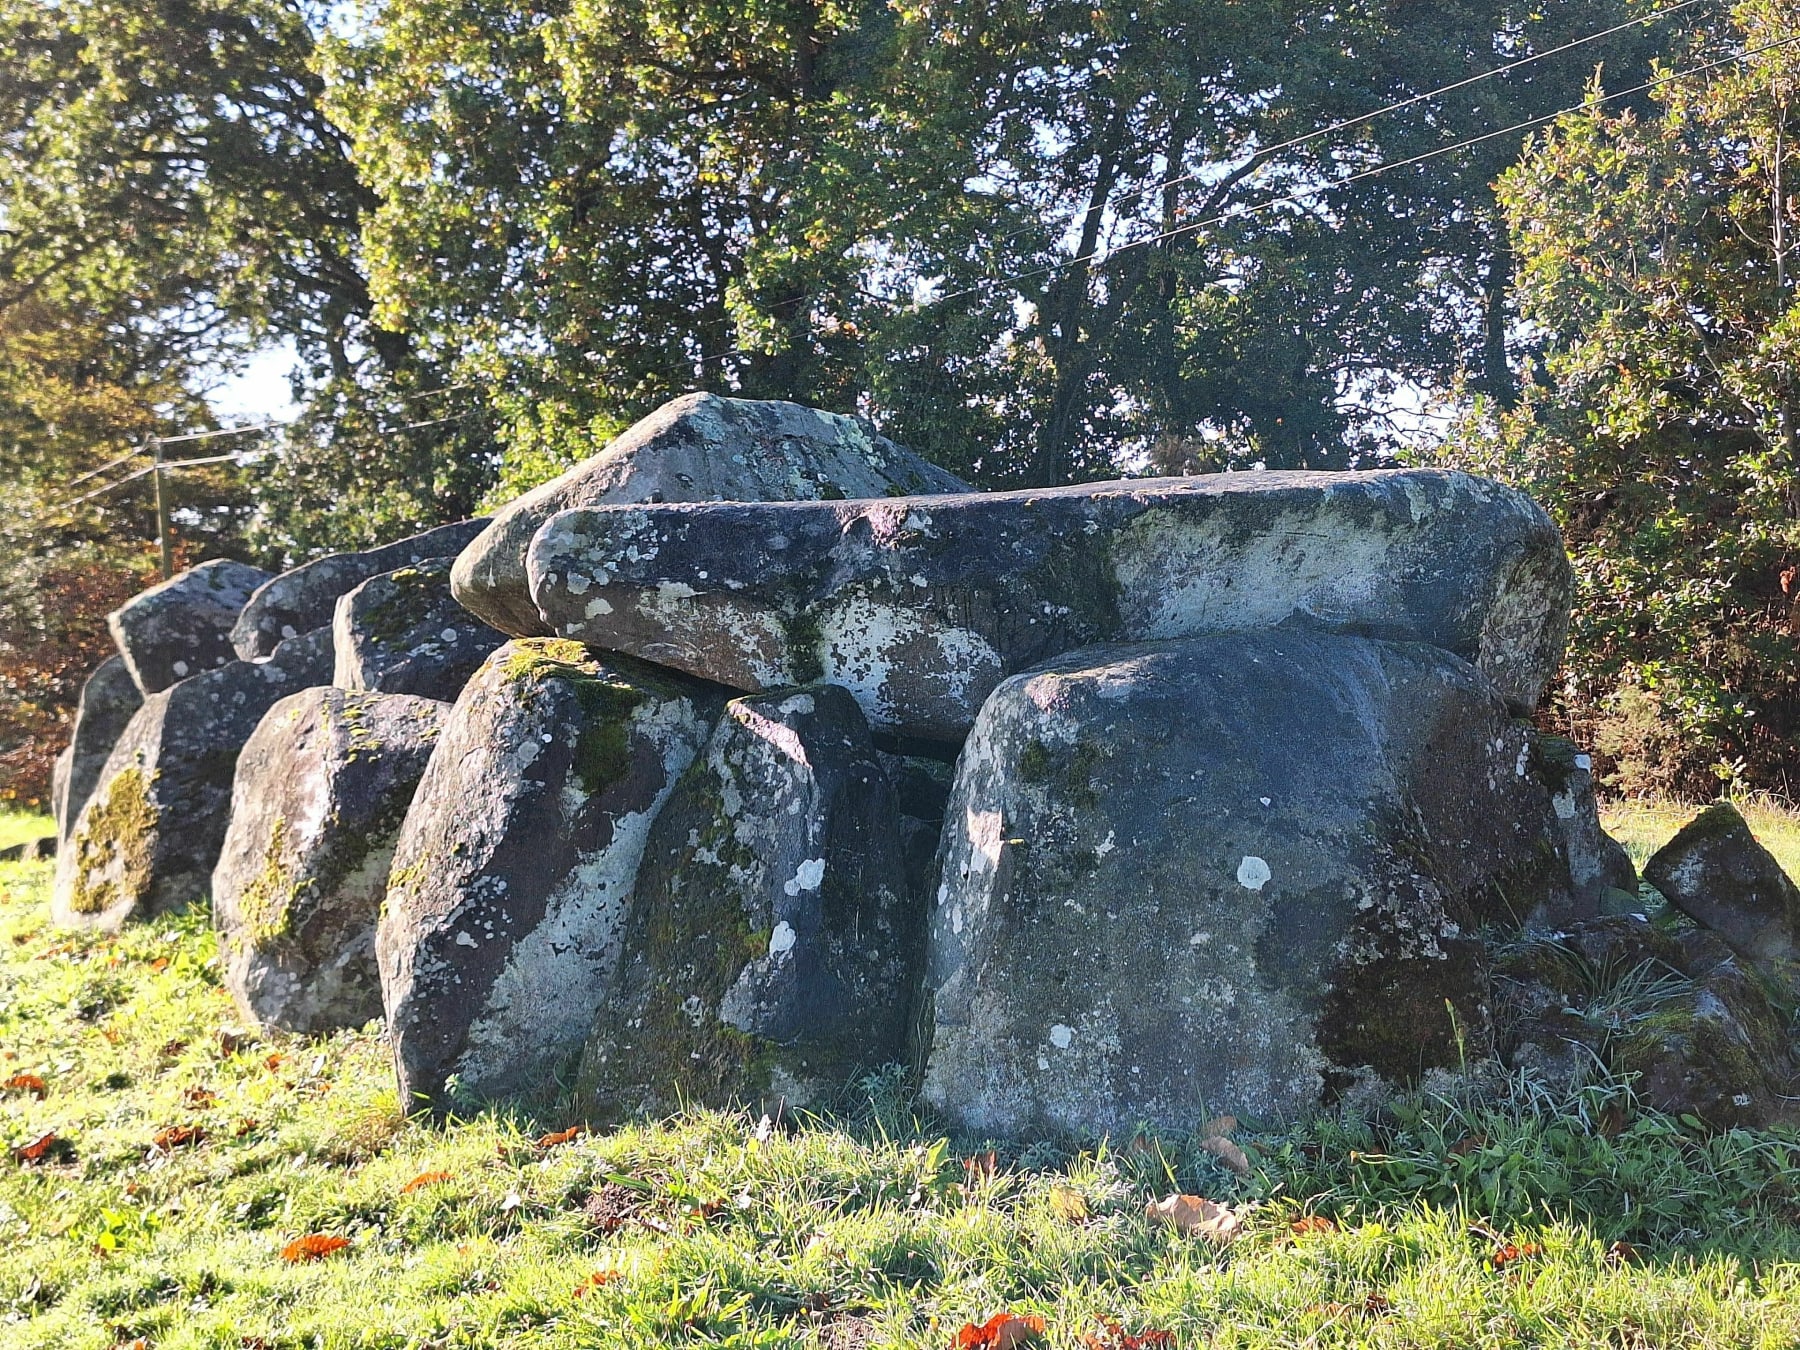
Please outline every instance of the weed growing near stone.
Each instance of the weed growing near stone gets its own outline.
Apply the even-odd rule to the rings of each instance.
[[[1050,1346],[1788,1346],[1800,1338],[1799,1138],[1741,1131],[1714,1135],[1635,1108],[1628,1084],[1607,1081],[1557,1096],[1521,1083],[1453,1084],[1377,1113],[1283,1132],[1236,1125],[1237,1158],[1211,1132],[991,1153],[983,1140],[948,1140],[883,1076],[830,1119],[765,1124],[746,1114],[697,1113],[601,1136],[582,1133],[567,1113],[490,1111],[440,1126],[405,1117],[375,1028],[316,1041],[259,1038],[242,1028],[218,983],[216,946],[199,912],[135,926],[118,938],[61,934],[48,926],[48,864],[0,865],[0,1083],[0,1193],[0,1343],[8,1347],[173,1347],[706,1346],[945,1347],[1007,1313]],[[1239,1221],[1229,1242],[1148,1220],[1145,1206],[1175,1192],[1231,1205]]]

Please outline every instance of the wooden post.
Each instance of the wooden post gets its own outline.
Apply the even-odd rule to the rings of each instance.
[[[150,447],[153,459],[153,473],[158,542],[160,554],[161,577],[166,580],[173,576],[173,555],[162,447],[161,439],[152,435],[150,439]]]

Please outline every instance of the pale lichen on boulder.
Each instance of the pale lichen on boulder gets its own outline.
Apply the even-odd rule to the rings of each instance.
[[[445,1106],[459,1093],[472,1098],[551,1091],[579,1054],[618,961],[623,928],[649,826],[711,731],[723,698],[708,686],[631,660],[596,656],[574,642],[541,639],[511,642],[497,650],[464,689],[446,723],[397,844],[377,946],[390,1039],[405,1099]]]
[[[919,964],[922,911],[905,885],[898,803],[855,701],[842,689],[820,686],[734,700],[651,830],[625,935],[623,961],[602,1002],[579,1077],[583,1105],[605,1117],[776,1097],[793,1106],[815,1105],[861,1073],[901,1058]]]
[[[218,560],[205,563],[138,594],[107,617],[109,629],[134,682],[145,697],[161,691],[189,677],[223,665],[236,657],[231,642],[232,628],[252,594],[270,578],[269,573],[238,561]]]
[[[1562,654],[1572,577],[1557,528],[1529,498],[1497,484],[1448,470],[1398,470],[1340,474],[1277,472],[1105,483],[1055,489],[883,501],[593,507],[552,516],[532,542],[528,567],[536,607],[557,632],[749,691],[824,680],[851,690],[874,727],[954,740],[966,733],[985,697],[1009,674],[1064,652],[1103,642],[1164,640],[1220,631],[1295,625],[1435,645],[1477,666],[1516,711],[1529,712]]]
[[[214,921],[221,938],[226,985],[243,1014],[265,1027],[307,1035],[360,1026],[383,1013],[374,935],[399,830],[449,708],[441,702],[417,697],[314,688],[286,697],[270,708],[238,757],[228,828],[212,883]]]
[[[458,601],[495,628],[520,636],[553,634],[533,604],[526,569],[527,549],[540,526],[559,510],[615,503],[824,500],[971,491],[970,485],[880,435],[867,421],[780,401],[749,401],[696,392],[672,401],[628,429],[591,459],[516,499],[495,514],[491,526],[458,557],[452,579]]]
[[[449,584],[450,559],[437,558],[368,579],[338,599],[333,624],[335,658],[334,684],[342,688],[406,694],[452,702],[490,654],[507,638],[478,620],[453,599]]]

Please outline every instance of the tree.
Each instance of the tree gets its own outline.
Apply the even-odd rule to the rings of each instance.
[[[1502,181],[1501,200],[1515,235],[1522,315],[1537,336],[1536,376],[1519,408],[1481,410],[1458,449],[1458,461],[1514,478],[1554,507],[1576,557],[1580,591],[1561,715],[1608,754],[1615,786],[1703,794],[1723,781],[1789,790],[1787,741],[1800,727],[1794,639],[1800,634],[1800,459],[1795,452],[1795,370],[1800,367],[1800,307],[1794,302],[1795,138],[1800,131],[1800,50],[1792,41],[1800,11],[1790,0],[1752,0],[1733,10],[1733,23],[1684,55],[1689,66],[1745,49],[1748,60],[1661,86],[1647,115],[1598,108],[1561,120]]]

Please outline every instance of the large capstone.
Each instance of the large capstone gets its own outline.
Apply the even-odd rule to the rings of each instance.
[[[285,639],[331,625],[338,598],[367,579],[434,558],[453,557],[486,528],[486,517],[438,527],[374,549],[333,554],[317,558],[267,581],[249,599],[230,636],[240,658],[253,661],[269,654]]]
[[[307,1035],[360,1026],[383,1013],[374,937],[398,833],[449,708],[445,703],[417,697],[311,687],[271,706],[238,757],[229,824],[212,884],[214,918],[224,956],[225,983],[242,1012],[263,1026]]]
[[[1296,625],[1386,639],[1426,641],[1479,667],[1516,712],[1530,711],[1563,652],[1572,576],[1557,529],[1540,508],[1516,491],[1456,471],[1397,470],[1356,473],[1267,472],[1107,483],[1045,490],[883,501],[597,507],[555,515],[533,540],[528,568],[538,611],[559,633],[751,691],[823,680],[850,689],[875,727],[954,740],[967,731],[984,699],[1008,675],[1063,652],[1100,642],[1172,639],[1220,631]]]
[[[626,933],[623,963],[602,1004],[579,1076],[585,1106],[612,1119],[640,1112],[778,1098],[797,1106],[817,1103],[867,1071],[902,1057],[922,945],[922,910],[906,889],[897,800],[855,701],[840,688],[821,686],[736,700],[652,827]]]
[[[539,526],[560,510],[614,503],[710,501],[797,501],[968,492],[971,485],[879,435],[868,422],[780,401],[750,401],[697,392],[674,400],[628,429],[595,456],[497,511],[490,526],[457,560],[453,581],[458,600],[495,628],[517,635],[551,634],[531,600],[526,571],[526,551]]]
[[[292,692],[327,682],[330,666],[329,634],[315,634],[285,642],[269,660],[255,663],[235,661],[187,679],[148,698],[131,719],[100,774],[99,786],[81,811],[58,854],[52,917],[63,925],[115,929],[135,915],[155,913],[206,898],[227,825],[235,767],[241,749],[271,705]]]
[[[1737,809],[1722,801],[1701,812],[1645,863],[1644,877],[1677,908],[1704,927],[1716,933],[1738,955],[1772,980],[1789,998],[1800,993],[1800,892],[1773,856],[1757,840]]]
[[[695,681],[624,658],[597,658],[575,642],[526,639],[500,647],[465,688],[447,721],[397,845],[377,946],[390,1039],[404,1099],[443,1106],[459,1099],[555,1090],[560,1075],[571,1073],[619,959],[623,927],[650,825],[710,732],[723,698]]]
[[[188,677],[217,668],[235,658],[231,640],[233,626],[254,592],[271,578],[268,572],[233,560],[217,560],[200,565],[141,593],[108,616],[108,627],[134,682],[143,695],[155,694]]]
[[[1567,865],[1548,791],[1529,770],[1530,733],[1473,667],[1435,646],[1281,630],[1080,651],[1004,682],[987,702],[963,751],[945,825],[940,884],[928,931],[926,1099],[973,1131],[1007,1134],[1050,1128],[1091,1133],[1129,1129],[1139,1122],[1180,1129],[1219,1111],[1276,1120],[1316,1110],[1333,1090],[1414,1079],[1422,1070],[1478,1058],[1491,1046],[1480,926],[1515,926],[1538,904],[1566,904]]]
[[[480,622],[452,598],[449,582],[450,559],[437,558],[368,579],[338,599],[333,624],[336,663],[333,683],[342,688],[409,694],[452,702],[490,653],[506,640],[504,635]]]
[[[143,704],[143,696],[121,656],[110,657],[87,678],[81,693],[68,754],[66,775],[59,778],[54,795],[54,812],[60,840],[65,837],[98,783],[107,760],[132,717]]]

